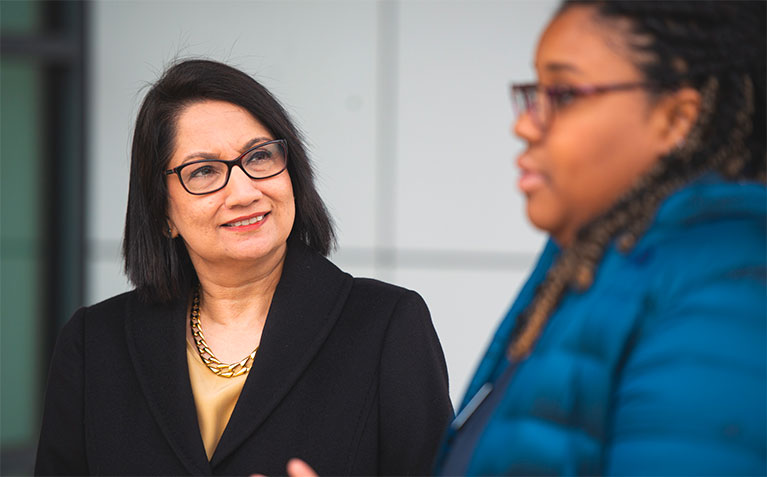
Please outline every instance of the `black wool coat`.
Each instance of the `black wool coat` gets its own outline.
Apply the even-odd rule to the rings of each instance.
[[[418,293],[370,279],[355,279],[300,243],[290,242],[282,276],[269,311],[258,352],[232,415],[211,460],[207,459],[198,425],[186,358],[187,297],[169,305],[153,305],[140,301],[133,291],[77,311],[60,334],[51,364],[35,471],[36,475],[284,475],[286,462],[293,457],[303,458],[322,475],[380,475],[427,474],[442,433],[452,416],[444,357],[426,305]]]

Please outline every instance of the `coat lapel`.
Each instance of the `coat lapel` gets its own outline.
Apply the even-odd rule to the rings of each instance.
[[[321,347],[340,314],[353,283],[352,277],[341,271],[323,257],[296,241],[290,241],[288,251],[281,278],[274,295],[262,336],[261,344],[239,399],[210,463],[213,468],[239,447],[248,437],[254,433],[294,385]]]
[[[458,411],[465,408],[470,401],[484,384],[495,379],[494,375],[499,369],[499,363],[506,358],[510,339],[518,316],[524,311],[533,299],[537,287],[544,279],[559,253],[559,247],[550,239],[538,259],[534,269],[527,281],[519,293],[512,306],[498,327],[468,387]]]
[[[129,302],[126,329],[129,351],[143,393],[155,420],[172,448],[189,472],[194,475],[211,475],[211,468],[206,456],[199,428],[188,370],[185,345],[186,301],[180,300],[168,306],[158,306],[143,304],[135,298]]]

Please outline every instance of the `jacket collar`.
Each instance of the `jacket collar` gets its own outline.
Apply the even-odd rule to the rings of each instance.
[[[206,456],[199,428],[186,359],[186,350],[187,299],[181,299],[169,305],[152,305],[140,302],[134,293],[128,304],[126,331],[128,347],[140,386],[153,416],[171,447],[192,475],[211,475],[212,471]]]
[[[327,260],[298,241],[288,241],[288,251],[281,278],[275,292],[262,335],[260,347],[234,410],[211,461],[213,467],[223,461],[259,427],[294,385],[320,349],[340,315],[352,286],[353,278],[340,270]]]
[[[210,462],[207,461],[198,425],[186,360],[185,341],[187,303],[185,299],[167,307],[146,305],[135,302],[135,308],[129,311],[127,326],[129,347],[141,386],[156,420],[173,449],[192,474],[208,474],[254,433],[294,385],[321,347],[335,324],[352,286],[353,278],[298,241],[290,240],[281,278],[275,292],[262,335],[260,347],[232,415]]]
[[[661,204],[650,228],[641,242],[643,247],[661,238],[671,230],[690,226],[695,223],[725,217],[751,218],[756,223],[763,224],[767,213],[767,189],[762,183],[725,181],[718,173],[707,173],[674,193]],[[529,304],[534,296],[535,289],[541,282],[562,249],[550,238],[528,280],[496,332],[468,388],[461,406],[459,410],[463,408],[484,383],[493,379],[493,373],[498,370],[498,363],[504,358],[509,339],[517,317]]]
[[[538,258],[531,274],[498,327],[468,387],[458,411],[463,410],[484,384],[494,380],[499,369],[504,369],[498,365],[506,359],[509,340],[518,316],[529,304],[533,299],[536,289],[544,279],[548,271],[560,253],[562,249],[550,238]]]

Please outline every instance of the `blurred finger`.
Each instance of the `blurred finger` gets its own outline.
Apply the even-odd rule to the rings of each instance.
[[[318,477],[312,468],[302,460],[293,458],[289,461],[287,465],[287,471],[288,477]]]

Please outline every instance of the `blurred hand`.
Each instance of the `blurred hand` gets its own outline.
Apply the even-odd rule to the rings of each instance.
[[[287,465],[287,477],[319,477],[310,466],[300,459],[294,458],[289,461]],[[249,477],[265,477],[264,475],[260,474],[254,474]]]
[[[288,477],[319,477],[316,473],[310,466],[300,459],[294,458],[289,461],[287,465],[287,473]]]

